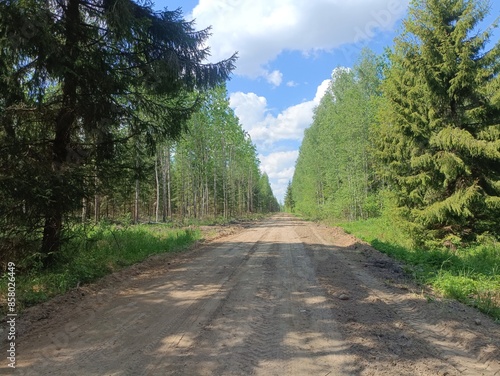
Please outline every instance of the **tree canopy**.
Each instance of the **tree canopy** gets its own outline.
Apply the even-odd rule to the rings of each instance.
[[[489,42],[497,25],[479,29],[489,10],[489,1],[467,0],[412,0],[403,31],[395,40],[395,45],[379,58],[367,52],[353,69],[336,69],[329,89],[316,110],[311,128],[307,129],[301,147],[292,184],[292,192],[297,211],[309,216],[320,217],[326,216],[350,220],[378,215],[386,206],[396,207],[396,212],[420,237],[455,242],[474,240],[477,235],[485,233],[499,234],[500,201],[500,44]]]
[[[81,199],[90,196],[96,185],[96,179],[105,177],[106,162],[118,156],[131,138],[152,147],[160,140],[178,137],[185,128],[186,122],[199,104],[198,93],[224,82],[234,67],[236,55],[213,65],[204,62],[209,53],[206,43],[210,30],[195,31],[193,23],[183,20],[180,10],[155,12],[148,3],[139,4],[131,0],[69,0],[61,2],[49,2],[38,0],[5,0],[0,5],[0,146],[2,235],[9,250],[17,242],[37,241],[41,230],[43,257],[48,264],[61,245],[64,217],[81,205]]]
[[[486,231],[498,231],[498,219],[500,215],[500,103],[498,99],[500,59],[500,45],[494,45],[488,51],[487,46],[493,30],[478,31],[477,27],[487,14],[487,3],[482,1],[447,0],[412,1],[403,34],[396,40],[387,79],[384,83],[384,105],[380,112],[379,155],[382,165],[382,172],[398,195],[400,207],[407,209],[409,219],[429,230],[437,237],[453,236],[463,238]]]

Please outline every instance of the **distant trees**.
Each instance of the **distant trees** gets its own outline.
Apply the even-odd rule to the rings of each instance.
[[[201,93],[225,81],[234,67],[235,56],[216,64],[203,64],[209,50],[204,46],[210,30],[195,31],[192,23],[184,21],[180,11],[154,12],[149,5],[140,5],[131,0],[46,2],[38,0],[19,1],[7,0],[0,3],[0,249],[2,258],[18,259],[24,255],[41,251],[38,255],[45,265],[50,265],[65,238],[63,230],[69,218],[77,214],[86,221],[92,212],[95,220],[115,214],[117,204],[132,194],[136,197],[134,219],[138,219],[141,199],[155,191],[142,182],[156,170],[159,179],[173,190],[170,161],[172,149],[167,140],[180,137],[191,115],[201,106]],[[200,193],[201,180],[189,185],[198,198]],[[165,216],[171,214],[171,209],[164,207]],[[153,156],[160,145],[157,158]],[[231,194],[238,189],[231,186]]]
[[[285,210],[292,212],[294,211],[295,207],[295,201],[293,197],[293,193],[292,184],[290,180],[287,186],[287,189],[285,194],[284,201]]]
[[[249,136],[242,128],[237,118],[230,107],[225,86],[222,85],[205,93],[200,108],[188,122],[188,130],[179,141],[173,144],[172,170],[171,174],[173,182],[172,191],[173,202],[172,207],[181,217],[204,218],[208,216],[222,216],[226,218],[253,212],[270,212],[279,210],[275,204],[275,199],[266,176],[260,173],[256,150]]]
[[[316,110],[312,126],[306,130],[303,142],[301,146],[292,185],[292,192],[298,211],[311,216],[333,216],[339,218],[352,219],[365,218],[371,214],[371,209],[368,204],[369,198],[372,193],[373,170],[369,136],[370,128],[377,110],[377,101],[380,94],[379,87],[381,79],[380,62],[371,52],[365,51],[361,60],[352,70],[343,68],[336,69],[333,74],[331,84]]]
[[[274,196],[270,184],[268,175],[264,172],[259,178],[258,189],[259,195],[258,195],[256,204],[259,212],[269,213],[270,212],[276,212],[280,211],[280,206],[277,200]]]
[[[331,216],[343,219],[354,219],[377,215],[383,202],[378,192],[389,191],[399,209],[398,213],[422,235],[452,241],[472,240],[477,235],[487,232],[499,235],[500,199],[500,43],[487,48],[494,26],[479,32],[478,26],[488,13],[488,2],[471,0],[412,0],[402,35],[396,39],[394,48],[382,60],[367,53],[353,70],[336,69],[330,88],[316,110],[313,124],[305,133],[292,184],[292,192],[298,211],[309,216]]]

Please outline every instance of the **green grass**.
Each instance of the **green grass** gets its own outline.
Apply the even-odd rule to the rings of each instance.
[[[500,243],[490,237],[484,237],[475,244],[470,245],[452,250],[444,247],[440,249],[425,249],[416,247],[408,234],[389,219],[382,218],[376,218],[368,220],[336,224],[342,227],[348,232],[369,243],[377,249],[406,264],[406,272],[413,276],[419,283],[430,286],[445,297],[453,298],[476,308],[500,321]]]
[[[162,224],[127,226],[117,226],[106,224],[101,224],[90,227],[76,226],[70,233],[71,238],[58,255],[56,265],[49,269],[42,269],[35,259],[26,260],[18,266],[16,277],[16,292],[17,310],[45,301],[51,297],[65,292],[79,284],[83,284],[91,282],[121,268],[140,262],[152,255],[170,252],[178,252],[184,250],[201,237],[200,230],[184,229],[172,229]],[[7,274],[0,279],[0,300],[5,301],[7,289]]]

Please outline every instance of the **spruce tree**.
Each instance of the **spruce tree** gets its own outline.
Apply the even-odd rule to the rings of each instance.
[[[378,131],[378,153],[384,167],[380,171],[398,194],[399,204],[410,220],[427,230],[436,238],[467,239],[485,231],[498,231],[498,219],[500,215],[500,103],[498,94],[500,62],[500,48],[498,44],[487,50],[493,26],[481,32],[478,27],[488,13],[488,3],[484,1],[466,0],[413,0],[404,24],[404,32],[396,40],[384,89],[385,102],[380,113],[380,127]]]
[[[132,138],[152,144],[159,138],[179,136],[196,103],[188,93],[204,90],[225,81],[234,67],[235,56],[216,64],[205,64],[209,51],[205,46],[210,30],[195,31],[193,23],[184,21],[180,10],[155,12],[147,2],[141,3],[130,0],[70,0],[48,3],[42,0],[7,0],[0,3],[0,110],[4,113],[0,118],[0,146],[3,150],[0,163],[7,187],[1,189],[5,196],[35,196],[37,201],[23,211],[30,211],[43,230],[41,250],[46,265],[50,264],[62,245],[64,217],[80,206],[82,198],[88,195],[86,188],[103,161],[112,158],[118,145]]]

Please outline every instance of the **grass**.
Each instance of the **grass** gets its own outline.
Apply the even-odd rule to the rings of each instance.
[[[367,220],[337,224],[348,232],[369,243],[377,249],[400,261],[404,262],[406,266],[406,272],[412,275],[419,283],[430,286],[444,297],[453,298],[474,307],[500,321],[500,243],[490,237],[484,237],[476,243],[453,250],[444,247],[440,249],[424,249],[415,247],[410,237],[390,220],[383,218],[376,218]]]
[[[178,252],[184,250],[201,237],[200,230],[184,229],[174,229],[162,224],[127,226],[122,226],[106,224],[100,224],[89,227],[78,226],[73,228],[70,234],[71,238],[61,251],[54,266],[49,269],[42,269],[35,259],[27,260],[17,266],[16,279],[16,303],[18,312],[24,308],[47,300],[56,295],[61,294],[78,285],[91,282],[122,268],[142,261],[152,255],[170,252]],[[7,275],[3,275],[0,281],[0,301],[4,301],[7,294]]]

